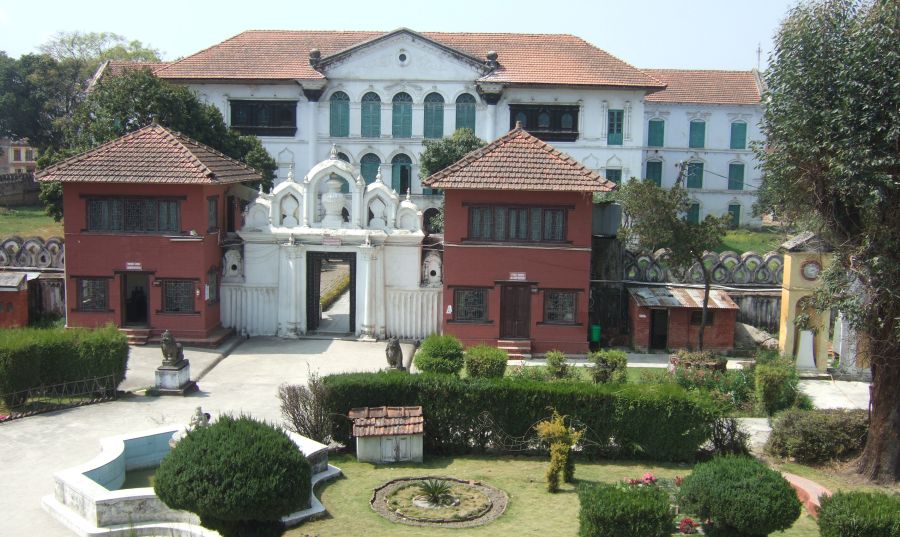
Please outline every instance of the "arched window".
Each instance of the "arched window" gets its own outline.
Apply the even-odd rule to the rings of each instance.
[[[361,174],[368,185],[375,181],[381,162],[379,157],[372,153],[366,153],[361,159]]]
[[[521,124],[522,128],[528,128],[527,114],[521,111],[516,114],[515,119],[517,123]]]
[[[467,93],[463,93],[456,100],[456,129],[466,128],[475,131],[475,119],[476,101],[475,97]]]
[[[410,187],[412,171],[412,162],[409,156],[402,154],[397,154],[392,160],[392,188],[401,195],[405,195],[409,191]]]
[[[340,160],[350,163],[351,162],[349,156],[342,152],[338,152],[336,156]]]
[[[411,138],[412,134],[412,98],[406,92],[400,92],[393,97],[392,110],[392,136],[395,138]]]
[[[443,137],[443,129],[444,99],[439,93],[430,93],[425,97],[424,108],[424,138],[437,139]]]
[[[538,130],[546,130],[550,128],[550,114],[546,112],[541,112],[538,116],[538,120],[537,122],[538,126]]]
[[[333,93],[330,99],[330,136],[335,137],[345,137],[349,136],[349,98],[347,94],[341,91]]]
[[[362,137],[377,138],[381,137],[381,102],[379,96],[373,92],[368,92],[362,97],[361,108],[361,133]]]

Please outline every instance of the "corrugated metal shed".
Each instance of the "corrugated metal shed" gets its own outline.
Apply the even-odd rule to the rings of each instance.
[[[640,307],[670,308],[702,308],[704,289],[667,287],[660,287],[631,287],[627,290],[635,299]],[[721,290],[710,290],[708,309],[739,309],[726,292]]]
[[[353,436],[359,438],[363,437],[424,434],[424,418],[421,406],[394,407],[384,406],[382,407],[371,407],[355,408],[350,410],[349,416],[353,421]]]

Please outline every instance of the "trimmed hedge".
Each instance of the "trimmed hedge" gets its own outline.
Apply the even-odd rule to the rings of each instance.
[[[425,373],[433,373],[457,375],[464,366],[463,346],[459,339],[451,335],[444,335],[434,334],[429,336],[424,340],[415,356],[414,361],[416,368]]]
[[[500,378],[504,376],[508,359],[508,354],[505,350],[485,345],[477,345],[466,349],[464,359],[466,372],[470,377],[485,378]]]
[[[11,330],[0,330],[0,393],[7,394],[44,385],[50,385],[115,374],[117,385],[125,378],[129,349],[126,336],[118,331],[116,327],[109,325],[98,329],[43,329],[27,328]]]
[[[774,532],[790,528],[800,515],[801,504],[791,486],[778,472],[751,458],[740,456],[723,456],[695,466],[691,474],[684,479],[678,495],[678,501],[682,512],[694,514],[712,521],[706,534],[731,537],[762,537]]]
[[[755,368],[755,387],[757,404],[770,416],[780,411],[791,407],[797,402],[799,393],[799,377],[793,364],[785,360],[779,360],[774,362],[758,364]]]
[[[422,405],[425,417],[425,449],[434,454],[459,454],[490,449],[518,451],[521,445],[509,445],[509,438],[534,437],[533,425],[548,418],[551,407],[585,430],[583,452],[589,455],[625,456],[664,460],[690,461],[694,459],[698,449],[710,436],[712,424],[718,416],[718,408],[702,394],[690,393],[675,385],[601,385],[579,382],[544,382],[518,378],[486,379],[431,375],[411,375],[400,372],[334,374],[324,378],[328,391],[328,410],[335,415],[345,415],[353,407],[392,405]],[[332,437],[336,441],[351,445],[350,420],[335,420]]]
[[[674,514],[667,492],[655,486],[632,486],[601,484],[580,484],[577,490],[580,504],[579,517],[579,537],[671,537],[674,521]]]
[[[822,498],[818,516],[818,523],[821,537],[900,537],[900,494],[891,495],[879,492],[839,492],[829,497]]]
[[[779,415],[774,421],[771,434],[766,445],[766,452],[778,456],[795,458],[798,462],[815,463],[850,457],[862,449],[865,443],[868,429],[868,413],[864,410],[804,410],[790,409]]]
[[[617,350],[602,350],[590,353],[590,358],[594,365],[590,370],[593,381],[597,383],[623,383],[627,381],[627,353]]]

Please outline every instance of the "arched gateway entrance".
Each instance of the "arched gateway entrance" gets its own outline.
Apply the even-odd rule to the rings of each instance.
[[[422,277],[422,213],[414,203],[401,197],[383,182],[380,173],[372,184],[367,185],[356,167],[339,159],[333,150],[331,158],[314,166],[300,182],[295,179],[293,172],[269,194],[253,192],[245,187],[234,188],[232,193],[250,201],[244,214],[244,224],[239,233],[240,243],[229,246],[225,255],[221,293],[222,324],[248,335],[275,335],[283,337],[298,337],[317,331],[322,323],[321,299],[323,266],[344,263],[349,269],[349,320],[346,332],[365,339],[392,337],[422,338],[439,330],[441,315],[441,282]],[[429,254],[429,267],[440,260]]]

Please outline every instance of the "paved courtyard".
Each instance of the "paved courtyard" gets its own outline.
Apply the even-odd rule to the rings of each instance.
[[[186,397],[159,397],[129,396],[117,401],[76,408],[21,419],[0,425],[0,451],[3,455],[2,484],[0,488],[0,535],[12,537],[69,537],[73,535],[41,508],[41,498],[53,491],[52,475],[57,471],[86,462],[99,453],[99,439],[103,437],[155,428],[164,424],[185,423],[198,405],[215,415],[225,412],[238,413],[243,412],[271,421],[281,422],[277,396],[278,385],[284,382],[305,384],[309,370],[325,374],[341,371],[375,370],[385,367],[384,342],[370,343],[336,340],[285,340],[274,338],[255,338],[244,342],[229,355],[216,364],[220,352],[205,350],[185,350],[195,379],[205,369],[215,365],[198,383],[201,390]],[[128,377],[121,389],[132,390],[153,384],[153,371],[162,359],[157,346],[133,347]]]
[[[184,353],[191,362],[192,378],[199,379],[199,391],[184,397],[152,397],[129,395],[116,401],[44,414],[0,424],[0,451],[3,455],[0,495],[0,536],[71,537],[71,533],[41,509],[41,498],[53,491],[52,475],[57,471],[86,462],[99,453],[99,438],[186,422],[197,405],[215,416],[225,412],[245,413],[274,422],[281,422],[276,388],[282,383],[305,383],[310,371],[326,374],[354,371],[373,371],[386,367],[384,342],[372,343],[325,339],[287,340],[261,337],[244,341],[232,340],[218,349],[189,349]],[[827,408],[865,408],[868,400],[867,384],[806,379],[801,386],[813,399],[816,406]],[[155,369],[162,359],[158,346],[132,347],[127,377],[119,389],[133,391],[153,385]],[[753,433],[754,444],[763,443],[770,430],[766,419],[746,419],[744,426]],[[629,365],[647,367],[665,367],[665,356],[629,355]],[[407,355],[413,350],[407,345],[404,350]]]

